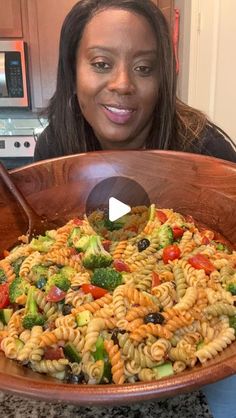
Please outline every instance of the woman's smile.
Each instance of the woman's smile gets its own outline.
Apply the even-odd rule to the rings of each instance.
[[[102,107],[106,116],[111,122],[119,125],[123,125],[129,122],[134,115],[136,110],[128,108],[107,105],[103,105]]]
[[[149,23],[143,16],[119,9],[108,9],[100,12],[94,16],[86,26],[77,52],[76,71],[76,88],[79,105],[83,115],[92,128],[102,147],[111,149],[120,148],[124,145],[129,148],[138,148],[142,147],[151,129],[153,117],[153,112],[157,102],[159,81],[158,83],[157,57],[158,49],[155,35]]]

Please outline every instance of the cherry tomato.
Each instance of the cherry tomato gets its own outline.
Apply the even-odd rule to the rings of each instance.
[[[45,351],[44,352],[44,359],[47,360],[58,360],[62,358],[65,358],[63,350],[61,347],[54,348],[50,347],[46,347]]]
[[[169,263],[167,262],[176,259],[178,259],[180,256],[181,252],[178,246],[174,244],[172,245],[170,245],[164,248],[162,258],[165,264]]]
[[[9,295],[9,284],[7,283],[5,283],[0,285],[0,309],[5,308],[10,304]]]
[[[109,251],[111,243],[111,240],[103,240],[102,243],[103,246],[106,251]]]
[[[94,298],[94,299],[98,299],[102,297],[109,292],[107,290],[100,287],[95,286],[90,284],[82,284],[81,288],[84,293],[91,293]]]
[[[201,244],[206,245],[208,245],[214,238],[214,232],[210,230],[204,229],[200,232],[201,238],[202,236]]]
[[[117,271],[122,272],[130,272],[130,267],[122,260],[116,259],[115,261],[114,259],[113,266]]]
[[[188,261],[194,268],[199,269],[205,269],[203,270],[207,273],[205,274],[209,274],[214,271],[215,271],[215,267],[214,266],[208,258],[208,257],[203,254],[196,254],[196,255],[189,258]]]
[[[174,237],[175,240],[182,237],[184,233],[184,229],[178,226],[174,226],[172,229]]]
[[[156,216],[161,223],[162,224],[166,222],[168,218],[167,219],[167,215],[162,211],[158,210],[156,210]]]
[[[211,241],[210,240],[207,236],[203,236],[202,240],[201,238],[201,243],[202,245],[206,245],[210,244]]]
[[[154,271],[152,273],[152,288],[157,286],[161,284],[160,278],[158,274]]]
[[[78,218],[74,218],[73,221],[74,224],[78,226],[82,225],[83,224],[83,220],[82,220]]]
[[[49,291],[47,295],[46,296],[46,300],[50,302],[58,302],[64,299],[66,295],[66,292],[65,292],[56,286],[52,286]]]

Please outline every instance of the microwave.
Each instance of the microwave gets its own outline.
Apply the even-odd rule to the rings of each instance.
[[[29,91],[29,85],[27,71],[27,47],[25,42],[21,40],[0,40],[0,108],[4,107],[25,108],[30,108]]]

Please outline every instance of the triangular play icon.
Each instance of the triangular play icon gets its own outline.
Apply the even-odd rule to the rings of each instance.
[[[115,221],[125,215],[131,211],[131,207],[130,206],[125,204],[119,200],[113,197],[109,198],[109,219],[111,222]]]

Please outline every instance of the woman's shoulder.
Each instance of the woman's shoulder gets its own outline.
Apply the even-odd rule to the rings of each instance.
[[[233,162],[236,162],[236,145],[224,131],[214,124],[210,122],[208,122],[205,127],[201,134],[199,139],[191,143],[192,152],[210,156],[226,160]]]

